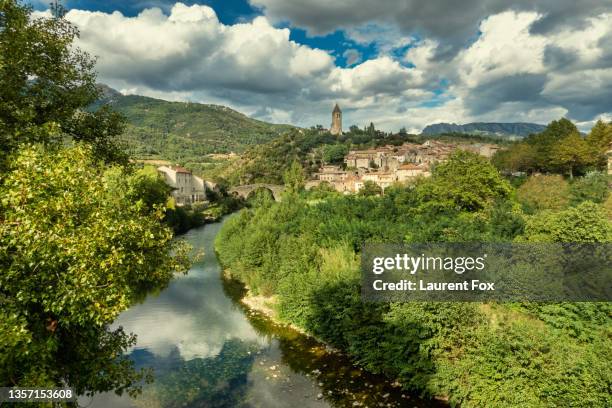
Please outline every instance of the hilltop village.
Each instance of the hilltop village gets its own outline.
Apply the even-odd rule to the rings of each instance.
[[[366,144],[355,143],[352,150],[345,150],[331,159],[325,158],[321,150],[315,151],[312,143],[303,151],[309,151],[310,166],[305,173],[310,175],[305,184],[306,190],[321,185],[326,185],[343,194],[359,193],[366,186],[374,184],[383,191],[395,183],[406,184],[420,177],[430,177],[434,165],[447,161],[453,152],[457,150],[468,151],[490,159],[503,147],[494,143],[470,141],[455,138],[440,140],[433,137],[420,143],[410,139],[404,139],[399,141],[387,140],[385,145],[374,147],[362,147]],[[269,163],[278,163],[286,159],[285,145],[292,142],[289,136],[287,139],[280,139],[275,147],[268,147],[252,157],[242,157],[235,155],[217,155],[219,160],[228,160],[228,163],[253,163],[251,167],[245,166],[244,178],[236,178],[230,185],[234,187],[254,186],[259,185],[252,180],[279,185],[281,181],[272,179],[282,172]],[[190,205],[206,202],[207,190],[215,191],[214,183],[199,178],[182,166],[160,166],[158,170],[173,190],[172,195],[177,206]],[[337,103],[332,110],[332,123],[328,130],[319,126],[311,129],[315,132],[307,135],[304,130],[297,130],[303,138],[332,136],[331,140],[343,140],[356,132],[353,126],[349,132],[344,132],[342,124],[342,111]],[[608,173],[612,175],[612,144],[607,153]],[[372,123],[364,132],[374,132]],[[273,158],[275,151],[284,153]]]
[[[395,183],[404,183],[419,177],[427,177],[431,175],[431,167],[437,163],[447,160],[451,153],[458,149],[470,151],[490,159],[500,147],[494,144],[478,143],[474,144],[464,143],[448,143],[432,140],[427,140],[423,144],[407,143],[400,146],[383,146],[375,149],[361,150],[352,150],[345,156],[343,165],[323,165],[306,184],[306,188],[311,188],[326,182],[339,192],[348,194],[359,192],[367,181],[372,182],[384,189]],[[337,103],[332,113],[331,133],[335,135],[342,134],[342,113]]]

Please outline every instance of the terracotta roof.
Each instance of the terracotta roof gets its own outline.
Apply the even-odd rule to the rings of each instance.
[[[188,170],[184,168],[179,166],[175,166],[174,168],[173,166],[173,170],[178,173],[182,173],[191,174],[191,171]]]

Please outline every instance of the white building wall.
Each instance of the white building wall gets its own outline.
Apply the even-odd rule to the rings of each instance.
[[[172,195],[177,205],[181,206],[206,201],[206,189],[204,180],[188,172],[182,170],[178,171],[177,170],[167,166],[162,166],[157,169],[164,177],[165,180],[168,185],[173,188]]]

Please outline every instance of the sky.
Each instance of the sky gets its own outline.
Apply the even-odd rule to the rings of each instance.
[[[372,122],[381,130],[396,131],[403,127],[414,133],[431,123],[506,122],[532,122],[544,124],[564,116],[574,121],[583,130],[588,130],[597,119],[612,120],[612,0],[461,0],[335,0],[134,0],[64,0],[68,19],[81,30],[76,46],[97,57],[98,80],[126,94],[139,94],[163,99],[227,105],[257,119],[308,127],[320,124],[329,128],[334,103],[341,105],[345,128],[352,124],[362,127]],[[45,15],[49,0],[25,0],[37,10],[36,15]]]

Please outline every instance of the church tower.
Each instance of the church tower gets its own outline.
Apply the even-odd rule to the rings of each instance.
[[[332,122],[330,132],[333,135],[338,135],[342,134],[342,112],[337,102],[332,112]]]

